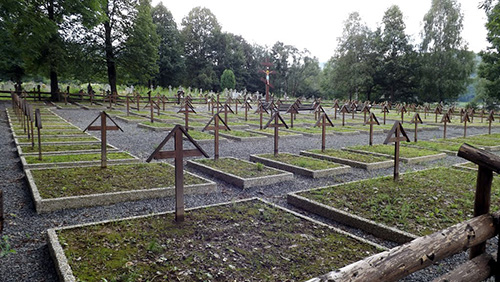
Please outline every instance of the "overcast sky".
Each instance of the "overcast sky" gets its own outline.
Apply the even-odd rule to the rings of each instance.
[[[236,1],[232,0],[152,0],[154,6],[161,1],[171,11],[180,29],[180,22],[189,12],[193,8],[199,6],[208,8],[216,17],[223,30],[241,36],[250,43],[256,43],[263,46],[271,46],[278,41],[294,46],[300,49],[306,49],[321,62],[325,62],[333,55],[336,48],[337,38],[342,35],[343,23],[351,12],[358,11],[362,19],[373,30],[378,26],[382,19],[384,12],[392,5],[398,5],[403,14],[406,27],[406,33],[413,37],[414,43],[420,43],[420,35],[423,18],[430,8],[431,0],[341,0],[311,0],[307,1],[269,0]],[[457,0],[461,5],[461,10],[464,15],[464,28],[462,36],[468,44],[470,50],[477,52],[485,49],[487,45],[485,24],[486,18],[484,11],[477,8],[480,0]]]

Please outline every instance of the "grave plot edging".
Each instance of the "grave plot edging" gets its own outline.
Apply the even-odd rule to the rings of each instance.
[[[415,239],[419,236],[393,228],[359,216],[345,212],[341,210],[310,200],[304,197],[297,195],[298,192],[287,194],[287,203],[304,210],[339,222],[362,230],[384,239],[399,243],[406,243]]]
[[[392,167],[394,164],[393,160],[389,160],[381,162],[370,163],[366,163],[353,160],[345,159],[331,156],[313,153],[305,151],[300,151],[301,156],[302,155],[316,158],[330,161],[343,164],[348,165],[352,167],[355,167],[368,170],[372,170]]]
[[[293,179],[293,173],[288,172],[277,169],[274,169],[282,172],[283,173],[272,175],[259,177],[245,178],[240,177],[233,174],[222,171],[205,165],[194,161],[188,160],[187,162],[187,166],[193,168],[227,182],[235,185],[240,188],[244,189],[252,187],[269,185]]]
[[[122,202],[156,198],[170,197],[175,195],[175,187],[163,187],[144,190],[134,190],[118,192],[94,194],[89,195],[65,197],[48,199],[44,199],[41,197],[30,169],[25,170],[34,203],[35,201],[35,209],[38,214],[67,209],[73,209],[87,207],[109,205]],[[200,176],[199,176],[186,171],[184,172],[201,179],[207,183],[200,184],[184,185],[184,194],[202,194],[211,193],[216,191],[216,183]]]
[[[409,164],[413,164],[437,160],[443,158],[444,158],[448,155],[445,153],[437,153],[435,154],[410,158],[401,157],[398,159],[403,162]],[[361,153],[367,155],[381,156],[382,157],[394,158],[394,156],[386,154],[380,153],[372,152],[361,150],[346,148],[342,148],[342,150],[344,150],[357,153]]]
[[[270,137],[266,136],[248,137],[242,137],[234,136],[229,134],[219,133],[219,136],[221,136],[227,139],[229,139],[241,142],[253,142],[269,140],[267,139]]]
[[[269,137],[274,137],[274,134],[269,133],[265,132],[261,132],[257,130],[249,129],[246,130],[246,131],[262,135]],[[278,138],[281,139],[290,139],[304,136],[301,134],[292,134],[290,135],[279,135]]]
[[[137,123],[142,122],[146,120],[147,120],[147,118],[139,119],[129,119],[126,117],[118,116],[114,116],[115,119],[126,123]]]
[[[321,137],[322,135],[322,133],[311,133],[299,131],[296,131],[292,129],[281,129],[281,130],[293,133],[299,133],[307,137]],[[331,136],[336,135],[330,131],[325,134],[327,136]],[[359,133],[358,131],[357,133]]]
[[[269,159],[256,155],[250,155],[250,161],[259,162],[267,166],[268,166],[288,171],[293,173],[302,175],[313,178],[319,178],[333,176],[348,173],[351,169],[349,166],[343,165],[335,168],[331,168],[319,170],[313,170],[293,165],[273,160]]]
[[[49,251],[54,262],[59,278],[62,282],[75,282],[76,280],[57,235],[57,231],[84,227],[91,226],[113,222],[118,222],[128,220],[139,219],[175,213],[173,211],[167,211],[169,212],[154,213],[146,215],[133,216],[124,218],[101,221],[54,228],[52,228],[47,230],[47,236]],[[319,225],[327,227],[333,231],[348,237],[353,238],[363,243],[373,246],[382,251],[387,251],[388,248],[363,238],[329,225],[291,210],[257,197],[253,197],[247,199],[237,200],[230,202],[226,202],[186,209],[186,212],[201,209],[222,206],[230,204],[236,204],[251,201],[259,201],[286,212],[290,213],[298,218],[312,222]]]
[[[61,168],[76,167],[92,165],[97,165],[101,163],[101,160],[89,161],[64,162],[54,163],[46,163],[28,164],[24,155],[19,156],[24,170],[36,168]],[[138,157],[131,155],[131,157],[127,159],[108,159],[107,162],[109,164],[118,164],[137,163],[141,161]]]
[[[148,125],[141,123],[137,123],[137,127],[143,128],[155,131],[169,131],[174,127],[157,127]]]
[[[56,155],[77,154],[97,153],[101,153],[101,149],[92,149],[88,150],[84,150],[64,151],[54,151],[44,152],[42,149],[42,154],[45,155]],[[20,157],[21,155],[28,156],[37,156],[39,152],[25,153],[23,152],[21,146],[17,145],[17,150]],[[120,150],[116,147],[110,144],[108,144],[109,148],[107,148],[108,153],[109,152],[116,152]]]

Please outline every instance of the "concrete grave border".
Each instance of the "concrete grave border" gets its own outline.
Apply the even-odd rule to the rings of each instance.
[[[448,155],[446,153],[442,153],[436,152],[436,154],[429,155],[418,157],[408,158],[400,157],[400,160],[405,163],[410,164],[414,164],[424,162],[428,162],[444,158]],[[394,158],[394,156],[386,154],[379,153],[353,149],[343,147],[342,150],[370,155],[386,157],[390,158]]]
[[[302,155],[330,161],[343,164],[348,165],[352,167],[355,167],[368,170],[373,170],[377,169],[388,168],[394,166],[394,162],[393,160],[389,160],[381,162],[367,163],[353,160],[336,157],[304,151],[300,151],[301,156]]]

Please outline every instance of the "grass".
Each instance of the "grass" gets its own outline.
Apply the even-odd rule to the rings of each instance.
[[[257,155],[260,157],[277,161],[300,167],[309,169],[314,170],[321,170],[340,167],[341,165],[332,162],[326,161],[304,156],[297,155],[286,153],[279,153],[278,156],[274,156],[274,154],[267,154]]]
[[[461,143],[467,143],[472,145],[481,146],[495,146],[500,145],[500,140],[496,138],[490,138],[482,136],[471,136],[473,137],[459,138],[454,138],[446,139],[444,140],[448,142]],[[443,138],[438,140],[443,141]]]
[[[100,150],[101,148],[101,144],[89,144],[87,145],[49,145],[43,146],[42,144],[42,152],[53,152],[68,151],[89,150]],[[36,145],[34,147],[28,146],[21,146],[23,153],[38,153],[39,149],[38,150],[38,145],[34,144]],[[109,145],[108,148],[112,148]]]
[[[253,130],[255,131],[261,132],[274,135],[274,128],[269,128],[265,129],[261,129],[263,130],[257,129]],[[288,135],[296,135],[296,134],[292,132],[289,132],[281,130],[279,132],[280,137],[282,134],[283,136]]]
[[[249,178],[266,176],[279,174],[283,172],[268,167],[257,164],[252,163],[233,158],[222,158],[217,160],[209,159],[198,159],[194,161],[216,169],[244,178]]]
[[[42,142],[66,142],[68,143],[82,141],[98,141],[98,139],[92,136],[88,136],[82,137],[63,137],[59,138],[54,136],[42,136],[41,139]],[[25,138],[20,138],[17,140],[21,143],[26,143],[31,142],[31,139]],[[35,143],[38,140],[35,133]]]
[[[225,131],[221,133],[233,136],[246,138],[253,137],[262,137],[262,135],[255,133],[247,131],[239,130],[231,130],[229,131]]]
[[[397,183],[393,181],[392,176],[372,179],[301,193],[300,195],[321,203],[352,213],[359,216],[421,236],[429,234],[468,219],[472,217],[477,173],[449,168],[436,168],[423,171],[404,174]],[[491,201],[493,210],[497,210],[500,203],[500,182],[493,181]]]
[[[394,156],[394,145],[386,145],[381,144],[372,146],[366,145],[361,145],[349,147],[349,149],[352,149],[365,151],[384,154]],[[400,149],[400,157],[405,158],[411,158],[424,156],[433,155],[437,154],[437,152],[431,150],[416,148],[401,146]]]
[[[101,160],[101,153],[93,153],[91,154],[86,154],[64,155],[57,155],[43,156],[42,160],[38,160],[38,156],[25,156],[26,161],[28,164],[51,163],[73,162],[82,161],[97,161]],[[131,159],[132,157],[130,154],[122,152],[115,153],[107,153],[107,160],[127,159]]]
[[[306,133],[317,134],[321,134],[322,132],[322,128],[320,127],[310,127],[306,128],[300,127],[293,127],[295,128],[290,128],[290,130]],[[329,132],[334,131],[334,128],[330,127],[326,127],[326,132]]]
[[[404,145],[408,145],[421,147],[432,150],[439,151],[445,150],[448,151],[458,152],[458,150],[461,145],[462,144],[446,142],[432,141],[419,141],[416,143],[401,143]]]
[[[378,252],[376,248],[333,231],[327,227],[303,219],[255,200],[247,202],[231,204],[194,210],[187,213],[186,221],[181,224],[174,223],[172,214],[154,216],[63,230],[57,232],[72,270],[78,281],[263,281],[303,281],[309,278],[323,274]]]
[[[189,130],[188,133],[193,139],[198,140],[212,140],[214,139],[214,135],[207,133],[193,130]]]
[[[55,129],[55,130],[43,128],[40,132],[42,136],[47,136],[66,135],[87,135],[82,130],[74,128],[60,129]],[[24,131],[20,130],[21,131],[16,131],[16,134],[25,134]],[[37,130],[38,129],[34,128],[34,134],[37,135]]]
[[[98,166],[86,167],[64,168],[36,170],[32,170],[33,177],[42,198],[52,198],[87,195],[99,193],[106,193],[135,190],[143,190],[164,187],[172,187],[175,185],[174,168],[170,165],[159,163],[141,164],[111,165],[104,169]],[[200,184],[206,182],[200,178],[184,173],[184,185]]]
[[[153,122],[149,121],[145,121],[140,123],[149,126],[161,128],[166,128],[171,127],[171,128],[175,127],[173,125],[161,122]]]
[[[370,163],[381,162],[391,160],[389,158],[370,155],[352,152],[347,151],[338,149],[327,149],[323,152],[322,153],[320,149],[315,149],[307,151],[309,152],[317,154],[321,154],[339,158],[351,160],[366,163]]]

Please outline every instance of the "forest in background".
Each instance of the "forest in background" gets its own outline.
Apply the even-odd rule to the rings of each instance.
[[[3,40],[0,50],[0,80],[48,82],[55,98],[60,83],[108,83],[112,92],[118,92],[117,85],[190,87],[207,91],[221,92],[225,88],[239,91],[264,92],[263,73],[266,61],[271,64],[271,91],[275,96],[335,98],[401,102],[453,102],[459,99],[494,106],[500,97],[498,55],[499,5],[497,1],[487,0],[478,4],[478,9],[484,9],[488,17],[487,27],[490,47],[478,55],[470,51],[461,36],[463,28],[463,15],[456,0],[433,0],[431,7],[422,20],[423,26],[419,42],[413,42],[405,32],[404,16],[397,5],[388,7],[378,27],[370,29],[357,12],[352,12],[344,22],[342,37],[338,37],[338,46],[327,63],[322,63],[307,50],[301,50],[278,40],[272,47],[248,43],[242,36],[224,32],[216,17],[209,9],[201,7],[193,8],[178,27],[169,9],[161,3],[152,8],[150,0],[1,0],[0,17],[0,36]],[[316,27],[317,36],[328,36],[328,27]]]

